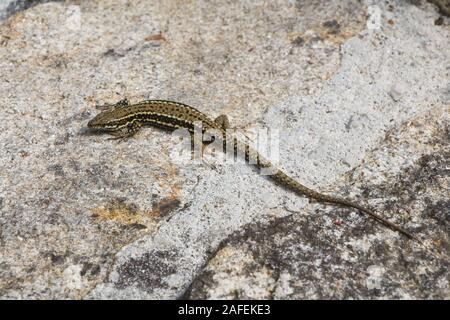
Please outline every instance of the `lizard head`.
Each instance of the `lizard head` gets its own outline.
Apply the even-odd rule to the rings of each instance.
[[[123,121],[120,116],[117,112],[117,110],[107,110],[109,111],[104,111],[95,116],[95,117],[88,122],[87,126],[92,129],[112,131],[120,129],[123,125]]]

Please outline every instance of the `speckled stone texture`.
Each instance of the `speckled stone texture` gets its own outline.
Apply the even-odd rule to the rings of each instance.
[[[433,298],[449,298],[448,281],[448,257],[431,257],[415,245],[389,235],[389,241],[376,235],[376,229],[370,221],[361,221],[360,217],[349,223],[347,210],[333,210],[333,216],[325,215],[324,209],[317,206],[306,215],[291,215],[263,223],[257,222],[249,224],[223,241],[202,272],[195,280],[183,298],[191,299],[312,299]],[[446,252],[450,249],[448,244],[450,205],[448,197],[449,183],[450,117],[437,109],[427,115],[412,119],[393,131],[389,131],[378,148],[369,153],[365,163],[345,175],[345,184],[354,186],[358,193],[371,198],[384,199],[383,209],[392,212],[421,212],[420,218],[413,214],[409,214],[410,218],[396,220],[403,221],[412,230],[433,241]],[[382,175],[379,170],[387,166],[397,166],[401,169],[394,177],[388,176],[373,183],[367,181],[367,176]],[[405,159],[406,155],[413,159]]]
[[[5,299],[106,299],[244,298],[305,299],[450,298],[449,256],[450,206],[448,198],[449,182],[450,37],[449,18],[433,4],[423,1],[221,1],[103,1],[49,1],[0,18],[0,59],[0,298]],[[247,165],[179,164],[170,156],[176,142],[169,134],[149,127],[130,140],[121,143],[87,131],[86,122],[100,111],[94,106],[117,101],[126,97],[132,102],[150,98],[169,99],[187,103],[214,117],[226,113],[237,128],[266,127],[280,129],[280,166],[305,185],[362,202],[420,237],[432,252],[352,210],[311,202],[279,187]]]

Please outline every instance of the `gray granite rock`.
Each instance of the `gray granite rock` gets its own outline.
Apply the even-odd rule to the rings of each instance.
[[[1,0],[0,3],[0,21],[5,19],[19,12],[27,9],[39,4],[49,2],[60,2],[65,0]],[[69,2],[68,0],[65,1]]]
[[[425,251],[421,247],[391,233],[380,234],[379,227],[361,217],[356,216],[345,209],[329,209],[319,205],[313,205],[304,212],[274,219],[266,222],[254,222],[235,232],[223,241],[184,296],[189,299],[390,299],[432,298],[437,299],[449,299],[449,256],[436,256]],[[375,149],[366,156],[365,162],[345,175],[345,185],[353,185],[352,191],[372,199],[379,199],[379,206],[390,213],[391,219],[405,225],[428,242],[434,242],[444,254],[449,251],[450,218],[450,203],[448,198],[450,157],[448,152],[450,144],[449,115],[438,108],[423,116],[413,118],[394,130],[390,130]],[[373,175],[380,178],[368,181]]]
[[[200,2],[160,1],[68,1],[39,4],[0,21],[0,151],[0,298],[9,299],[194,298],[446,298],[450,297],[448,265],[449,241],[448,165],[450,93],[448,67],[450,59],[448,17],[436,25],[437,8],[429,3],[350,1],[216,1]],[[352,210],[315,204],[284,190],[246,165],[180,164],[171,156],[177,140],[156,129],[144,129],[134,139],[120,143],[86,131],[86,122],[99,111],[95,105],[115,102],[125,97],[134,102],[149,98],[172,99],[192,105],[213,117],[226,113],[238,128],[267,127],[280,130],[280,166],[308,186],[364,202],[419,236],[428,245],[435,245],[440,257]],[[393,87],[399,95],[392,97]]]

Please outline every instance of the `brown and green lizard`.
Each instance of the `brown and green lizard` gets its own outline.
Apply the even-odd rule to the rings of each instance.
[[[149,125],[172,130],[183,128],[188,130],[192,135],[196,127],[196,123],[201,123],[203,132],[210,130],[214,130],[220,133],[221,137],[215,137],[222,140],[225,147],[226,142],[226,130],[229,126],[228,118],[224,115],[220,116],[214,120],[198,110],[185,104],[172,101],[158,100],[149,100],[130,105],[126,99],[110,106],[110,109],[102,112],[89,121],[88,126],[90,128],[107,132],[113,135],[118,139],[122,139],[132,137],[143,125]],[[422,243],[418,238],[401,227],[387,220],[373,211],[357,203],[341,198],[328,195],[322,194],[303,185],[279,169],[275,169],[273,173],[269,177],[276,182],[300,195],[305,195],[320,202],[335,204],[357,209],[367,214],[377,221],[410,238]],[[234,150],[243,150],[247,161],[251,156],[256,155],[256,160],[254,165],[260,169],[273,167],[272,163],[264,158],[247,144],[233,137]]]

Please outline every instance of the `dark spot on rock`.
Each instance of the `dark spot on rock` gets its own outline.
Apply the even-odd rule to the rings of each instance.
[[[53,56],[54,62],[50,64],[50,68],[51,67],[56,69],[67,68],[67,60],[62,57],[59,55],[55,56],[57,57]],[[61,80],[61,76],[57,75],[59,76],[54,77],[52,80],[56,82],[60,82]],[[50,61],[50,57],[48,56],[44,56],[44,57],[45,60],[49,59]]]
[[[68,164],[75,172],[79,172],[80,170],[80,163],[78,161],[71,159],[68,162]]]
[[[336,21],[338,20],[333,19],[334,20],[330,20],[323,23],[323,27],[327,28],[329,33],[331,34],[335,34],[339,33],[341,25]]]
[[[66,144],[69,140],[70,138],[70,134],[68,133],[66,133],[62,136],[58,137],[54,143],[54,145],[62,145]]]
[[[49,198],[46,198],[39,200],[39,204],[42,206],[47,207],[50,205],[51,201]]]
[[[98,264],[94,265],[93,266],[91,269],[90,274],[93,276],[98,275],[100,273],[101,269],[100,265],[96,265]]]
[[[94,176],[97,176],[102,175],[102,174],[104,170],[104,166],[103,166],[99,164],[93,164],[90,169],[86,171],[90,174]]]
[[[46,217],[45,222],[46,223],[57,226],[61,224],[61,217],[58,212],[52,212]],[[44,206],[44,207],[48,207],[50,203],[50,202],[45,205]],[[54,210],[58,210],[60,208],[60,205],[58,205],[59,208],[55,208]]]
[[[299,36],[295,38],[292,42],[293,45],[298,46],[304,46],[302,45],[306,42],[305,41],[302,37]]]
[[[442,17],[440,17],[434,21],[434,24],[438,26],[441,26],[443,24],[444,20]]]
[[[171,212],[179,208],[181,203],[178,199],[170,198],[166,198],[168,199],[164,199],[157,203],[153,204],[152,210],[158,212],[162,218]]]
[[[132,202],[128,203],[127,202],[127,198],[123,197],[116,197],[111,200],[111,201],[106,207],[107,210],[122,209],[132,214],[137,214],[139,210],[139,206]]]
[[[160,212],[162,216],[164,216],[180,207],[180,201],[177,199],[174,200],[172,200],[166,203],[162,203],[160,206]]]
[[[312,42],[316,42],[323,41],[323,38],[319,36],[315,36],[311,38],[310,41]]]
[[[65,260],[65,256],[60,254],[58,254],[54,252],[47,252],[42,254],[44,255],[42,256],[49,258],[52,264],[55,265],[59,265],[63,264]]]
[[[107,51],[103,53],[103,56],[107,57],[111,57],[118,58],[123,57],[126,55],[123,53],[119,53],[114,49],[108,49]]]
[[[412,4],[418,6],[422,5],[422,0],[407,0]]]
[[[135,286],[147,292],[152,292],[154,288],[164,286],[164,278],[172,274],[176,273],[176,263],[177,253],[170,251],[154,251],[145,254],[137,258],[131,258],[120,266],[118,268],[119,279],[115,285],[118,289],[123,289],[130,286]]]
[[[47,170],[54,173],[55,175],[60,176],[64,176],[64,171],[62,165],[58,164],[54,164],[47,167]]]
[[[101,269],[99,265],[88,262],[84,262],[83,265],[83,267],[80,273],[81,276],[85,276],[86,274],[91,275],[89,276],[94,276],[99,274]],[[89,271],[89,274],[88,273]]]
[[[18,152],[19,156],[23,158],[28,157],[30,155],[27,151],[23,150],[22,150]]]
[[[88,262],[87,263],[83,263],[83,267],[80,273],[81,276],[84,276],[88,270],[92,268],[93,264]]]
[[[354,115],[351,115],[348,121],[345,125],[346,130],[348,131],[346,132],[349,132],[351,128],[351,126],[354,120],[353,117],[354,119]]]
[[[148,226],[138,223],[133,223],[129,225],[129,228],[135,229],[136,230],[140,230],[148,228],[146,227]]]
[[[108,49],[107,51],[103,53],[104,56],[113,55],[115,53],[114,49]]]
[[[207,270],[202,273],[193,281],[184,294],[181,298],[182,299],[197,300],[201,300],[206,298],[205,294],[204,293],[202,289],[215,282],[214,281],[213,276],[214,276],[214,272]]]
[[[450,221],[450,200],[440,200],[435,203],[432,203],[428,198],[426,209],[425,207],[424,214],[431,218],[436,220],[439,224],[444,225],[449,225]]]
[[[427,165],[432,159],[431,155],[425,155],[421,156],[418,160],[418,162],[417,160],[419,166],[423,167],[427,166]]]

